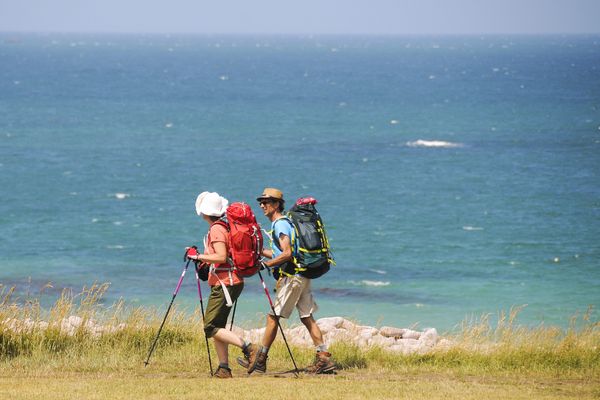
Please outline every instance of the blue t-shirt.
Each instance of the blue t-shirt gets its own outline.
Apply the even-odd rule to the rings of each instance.
[[[295,236],[295,232],[293,227],[289,221],[285,218],[281,218],[274,221],[273,222],[271,227],[273,236],[280,240],[281,240],[281,235],[287,235],[292,245],[292,254],[295,255],[297,251],[297,242]],[[282,251],[276,244],[274,240],[271,243],[271,248],[273,252],[273,259],[280,255]]]

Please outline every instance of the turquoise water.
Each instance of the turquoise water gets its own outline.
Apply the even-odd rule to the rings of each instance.
[[[21,299],[38,295],[47,282],[42,297],[49,305],[64,287],[77,291],[95,281],[112,283],[105,303],[121,298],[133,305],[167,305],[181,272],[183,247],[200,242],[207,225],[194,214],[196,194],[207,189],[252,204],[265,186],[280,187],[289,200],[305,195],[317,197],[338,265],[313,285],[321,308],[316,317],[342,315],[367,324],[451,328],[464,319],[527,304],[519,319],[522,323],[567,325],[572,315],[600,302],[600,36],[299,37],[285,36],[203,36],[31,35],[2,33],[0,45],[0,284],[15,287]],[[251,324],[268,308],[257,277],[249,280],[235,318]],[[176,301],[189,308],[197,304],[195,281],[190,273]],[[260,223],[268,224],[255,206]]]

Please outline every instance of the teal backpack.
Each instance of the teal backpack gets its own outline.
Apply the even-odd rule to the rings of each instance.
[[[297,252],[294,260],[297,266],[297,271],[300,275],[310,279],[314,279],[318,278],[330,270],[331,265],[335,265],[325,228],[320,215],[315,207],[317,200],[311,197],[298,199],[293,207],[288,211],[287,215],[295,228],[297,244]]]

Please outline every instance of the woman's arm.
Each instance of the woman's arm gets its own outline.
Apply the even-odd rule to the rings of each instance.
[[[223,264],[227,262],[227,248],[225,242],[213,242],[212,245],[216,253],[210,254],[199,254],[196,256],[191,256],[190,258],[209,264]]]
[[[268,258],[272,258],[272,255],[273,253],[271,249],[267,249],[265,248],[263,249],[262,250],[261,255]]]

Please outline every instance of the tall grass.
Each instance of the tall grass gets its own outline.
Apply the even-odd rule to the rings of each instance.
[[[149,370],[165,374],[193,373],[204,374],[208,373],[208,358],[199,309],[190,315],[175,308],[170,314],[148,369],[143,369],[143,363],[164,315],[163,310],[141,307],[126,307],[122,301],[109,306],[102,305],[102,297],[108,288],[106,284],[94,284],[75,294],[68,290],[64,291],[49,310],[44,310],[37,299],[22,300],[14,298],[14,288],[4,288],[0,292],[0,370],[3,375],[22,374],[41,376],[86,372],[125,372],[139,374]],[[501,312],[496,323],[492,325],[490,316],[483,316],[479,320],[464,322],[457,330],[446,335],[442,344],[426,354],[401,355],[378,348],[363,349],[342,343],[332,344],[331,350],[340,368],[353,371],[393,371],[410,374],[422,371],[465,374],[537,374],[579,377],[600,377],[600,323],[592,319],[592,307],[584,314],[574,316],[568,329],[542,326],[528,327],[516,323],[520,308],[516,307],[505,313]],[[269,357],[269,370],[286,370],[291,368],[288,352],[278,339]],[[292,351],[299,367],[309,364],[315,356],[312,349],[293,347]],[[64,322],[73,316],[80,318],[81,323],[74,329]],[[217,359],[212,343],[210,348],[214,365]],[[231,349],[232,362],[237,354]]]
[[[517,324],[517,316],[523,307],[513,307],[507,312],[500,311],[496,325],[490,323],[491,315],[484,315],[477,321],[464,321],[458,330],[447,335],[443,342],[432,351],[425,354],[416,354],[400,357],[378,349],[369,350],[364,356],[368,365],[386,368],[409,370],[416,367],[441,370],[450,369],[457,372],[469,374],[495,374],[499,373],[540,374],[559,374],[563,376],[600,376],[600,323],[592,320],[593,308],[589,307],[583,315],[575,315],[571,319],[569,328],[563,329],[558,327],[541,325],[532,327]]]

